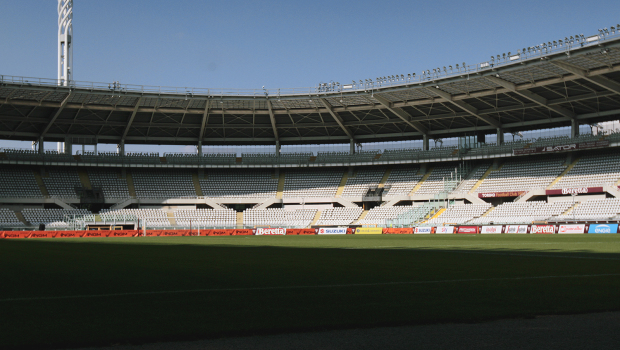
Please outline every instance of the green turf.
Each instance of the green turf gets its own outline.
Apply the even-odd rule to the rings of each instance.
[[[225,335],[250,334],[320,329],[443,322],[470,322],[507,317],[526,317],[538,314],[572,313],[620,309],[620,235],[428,235],[380,235],[374,236],[307,236],[195,237],[20,240],[0,240],[0,313],[4,322],[0,330],[0,343],[5,347],[64,347],[214,337]],[[173,293],[142,294],[161,291]]]

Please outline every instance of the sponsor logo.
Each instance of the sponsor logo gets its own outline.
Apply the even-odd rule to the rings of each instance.
[[[516,233],[523,234],[527,233],[527,230],[528,226],[526,225],[510,225],[506,227],[506,233]]]
[[[531,233],[536,234],[554,234],[555,232],[555,226],[551,225],[532,225],[531,228]]]
[[[526,192],[524,191],[508,191],[506,192],[483,193],[479,193],[479,198],[486,198],[507,197],[517,197]]]
[[[347,228],[320,228],[318,232],[318,234],[346,234],[347,230]]]
[[[256,235],[285,235],[285,229],[283,228],[260,228],[256,230]]]
[[[414,232],[416,233],[423,234],[430,234],[432,230],[432,227],[416,227]]]
[[[481,233],[495,233],[499,234],[502,233],[502,226],[483,226],[481,230]]]
[[[454,232],[454,227],[450,226],[444,226],[440,227],[437,227],[435,232],[441,234],[455,233]]]
[[[473,226],[460,226],[458,229],[458,233],[477,233],[477,227]]]
[[[588,233],[617,233],[618,231],[618,224],[591,224],[589,228]]]
[[[383,233],[383,229],[381,228],[357,228],[355,232],[355,234],[381,234]]]
[[[561,151],[572,150],[577,149],[577,144],[569,144],[571,145],[552,146],[543,147],[542,152],[556,152]]]
[[[585,225],[583,224],[578,224],[576,225],[560,225],[558,233],[584,233],[585,229]]]

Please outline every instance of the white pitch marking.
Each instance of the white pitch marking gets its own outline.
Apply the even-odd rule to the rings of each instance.
[[[333,288],[362,287],[372,286],[395,285],[437,284],[444,283],[467,282],[509,281],[545,279],[580,278],[607,277],[619,277],[620,273],[613,274],[570,275],[531,276],[517,277],[482,278],[464,279],[438,280],[416,281],[387,282],[367,283],[340,284],[322,285],[284,286],[262,287],[228,288],[199,289],[187,290],[156,291],[146,292],[133,292],[83,295],[59,296],[12,298],[0,299],[0,302],[17,301],[30,301],[47,300],[70,299],[96,298],[107,297],[149,295],[177,294],[186,293],[219,292],[242,291],[281,290],[310,289]]]

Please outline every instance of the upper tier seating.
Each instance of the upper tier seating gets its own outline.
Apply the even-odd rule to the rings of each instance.
[[[361,169],[357,171],[355,177],[350,177],[348,178],[341,197],[359,197],[364,195],[367,193],[370,186],[378,186],[381,180],[385,173],[385,168],[370,168],[366,169]]]
[[[414,194],[416,195],[435,194],[440,192],[444,190],[445,186],[445,181],[451,180],[450,174],[455,171],[455,167],[450,165],[446,166],[436,166],[432,171],[429,177],[423,182],[421,186]]]
[[[210,197],[225,197],[266,198],[275,197],[277,192],[278,178],[274,178],[272,170],[210,170],[205,175],[207,179],[200,179],[200,185],[204,195]]]
[[[52,209],[30,208],[22,209],[22,213],[26,221],[34,225],[44,224],[48,227],[67,227],[66,221],[92,214],[89,210],[83,209]]]
[[[265,226],[284,227],[297,227],[304,228],[310,226],[311,223],[318,209],[306,209],[288,210],[280,208],[269,208],[267,209],[248,209],[244,210],[243,223],[245,227]]]
[[[319,219],[316,223],[316,225],[329,226],[350,225],[354,221],[359,218],[363,210],[361,207],[339,207],[335,208],[329,208],[322,211]]]
[[[17,217],[15,212],[7,208],[0,208],[0,227],[4,227],[23,226],[24,224]]]
[[[127,180],[120,178],[120,174],[119,171],[99,168],[89,168],[88,174],[91,184],[94,188],[98,187],[102,189],[105,198],[114,198],[119,199],[128,198],[130,195],[127,184]]]
[[[558,181],[553,187],[555,189],[585,187],[592,187],[608,185],[613,185],[619,181],[620,177],[620,154],[604,154],[602,155],[596,155],[580,159],[571,170]]]
[[[450,206],[442,213],[438,217],[428,220],[426,224],[442,224],[449,223],[460,224],[465,223],[473,219],[481,216],[490,209],[492,205],[489,202],[484,204],[459,204]]]
[[[36,181],[33,170],[26,168],[9,168],[0,166],[0,198],[5,197],[35,198],[39,198],[43,197],[40,189]]]
[[[194,186],[191,173],[187,171],[177,170],[156,170],[158,171],[148,170],[136,169],[132,171],[132,177],[137,198],[166,198],[197,197]]]
[[[494,208],[489,214],[484,217],[477,218],[470,221],[473,224],[505,223],[519,223],[528,224],[534,221],[546,221],[553,217],[561,214],[565,212],[572,206],[572,202],[564,202],[548,203],[544,201],[533,201],[531,202],[506,202]]]
[[[343,170],[328,169],[312,170],[287,170],[285,174],[285,179],[283,196],[290,198],[321,197],[333,197],[335,196],[344,173]]]
[[[194,210],[179,210],[173,211],[177,226],[190,227],[215,227],[219,228],[221,227],[234,228],[236,225],[236,211],[232,209],[198,209]]]
[[[464,193],[469,193],[475,185],[482,177],[491,165],[487,163],[483,163],[477,167],[467,179],[463,180],[461,184],[457,188],[454,192],[463,194]]]
[[[76,169],[56,167],[51,167],[46,169],[48,175],[43,177],[43,181],[51,197],[68,198],[76,198],[77,196],[76,187],[82,187],[81,181],[77,172]]]
[[[543,189],[549,186],[553,180],[559,176],[566,168],[564,164],[565,157],[553,157],[544,159],[528,158],[524,160],[512,161],[507,161],[499,170],[491,172],[488,176],[477,189],[475,193],[515,191],[527,191],[535,189]]]
[[[385,184],[386,187],[390,186],[389,190],[382,195],[384,196],[409,195],[413,189],[418,183],[423,176],[423,174],[418,174],[420,167],[401,167],[393,168]]]

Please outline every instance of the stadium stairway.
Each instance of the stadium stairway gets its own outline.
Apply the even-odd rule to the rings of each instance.
[[[46,188],[41,175],[40,172],[39,172],[35,170],[34,173],[35,179],[43,196],[45,197],[49,197],[49,193],[47,189]]]
[[[411,196],[412,195],[421,188],[422,185],[430,176],[434,168],[435,167],[431,167],[427,172],[420,180],[412,190],[409,195]]]
[[[171,224],[171,225],[175,226],[177,225],[176,220],[176,219],[173,212],[167,212],[167,216],[169,221]]]
[[[353,225],[358,223],[358,222],[366,217],[369,211],[370,210],[364,210],[358,219],[354,220],[351,224]]]
[[[195,191],[197,195],[197,196],[202,197],[204,196],[200,185],[198,173],[192,172],[192,178]]]
[[[378,186],[379,188],[383,188],[389,177],[391,173],[391,168],[387,168],[384,175],[383,176]]]
[[[314,218],[313,219],[310,225],[311,226],[315,225],[318,220],[319,220],[321,215],[321,211],[319,210],[317,210],[317,211]]]
[[[581,158],[576,158],[572,163],[568,165],[564,171],[555,179],[554,179],[548,187],[546,187],[546,189],[550,189],[557,183],[577,164],[580,159]]]
[[[471,194],[473,194],[476,190],[490,174],[493,170],[493,165],[490,165],[486,172],[483,175],[476,183],[468,193]],[[500,170],[503,165],[502,165],[496,170]]]
[[[22,211],[15,211],[15,214],[19,221],[23,223],[23,224],[27,226],[31,224],[25,219],[25,218],[21,212]]]
[[[430,220],[434,219],[438,217],[446,211],[446,208],[441,208],[441,209],[437,211],[431,216],[426,220],[423,222],[425,223]],[[431,215],[430,213],[429,215]]]
[[[342,178],[337,190],[335,197],[341,197],[342,194],[344,190],[344,186],[345,186],[349,177],[348,172],[349,171],[345,171]]]
[[[92,189],[92,185],[89,178],[88,174],[85,170],[81,169],[78,171],[78,175],[82,186],[87,189],[91,190]]]
[[[285,175],[284,171],[280,170],[278,178],[277,192],[276,197],[278,199],[282,199],[283,197],[283,193],[285,181]]]
[[[126,175],[126,179],[129,193],[131,197],[135,198],[136,197],[136,193],[132,175],[130,171],[127,171]]]
[[[496,207],[491,206],[493,207],[488,208],[490,209],[488,210],[482,215],[479,217],[485,217],[492,212],[495,208]]]
[[[243,212],[237,212],[236,215],[236,228],[239,229],[243,229]]]

